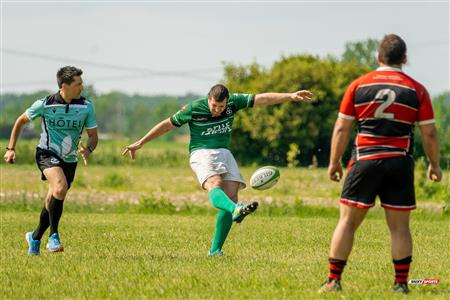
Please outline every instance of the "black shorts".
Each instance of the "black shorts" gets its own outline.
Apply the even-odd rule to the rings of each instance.
[[[77,164],[76,162],[72,163],[64,162],[62,159],[52,152],[48,150],[42,149],[38,147],[36,150],[36,162],[41,172],[41,180],[47,180],[43,172],[45,169],[55,167],[61,167],[64,173],[69,189],[74,179]]]
[[[375,199],[378,195],[381,202],[381,206],[386,209],[399,210],[412,210],[416,208],[415,194],[414,189],[414,160],[409,156],[403,156],[399,157],[395,157],[372,160],[361,160],[354,162],[349,171],[345,180],[340,202],[352,206],[363,208],[369,208],[375,205]]]

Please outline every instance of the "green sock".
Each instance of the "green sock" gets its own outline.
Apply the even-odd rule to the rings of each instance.
[[[234,211],[236,207],[236,205],[225,193],[222,189],[217,187],[218,188],[214,188],[209,191],[209,196],[211,203],[212,201],[213,206],[217,208],[225,211],[231,214],[233,214]]]
[[[211,254],[212,253],[218,250],[221,250],[223,245],[230,230],[232,226],[233,221],[232,220],[232,216],[230,213],[223,211],[225,210],[220,210],[217,217],[216,226],[213,241],[210,250]]]

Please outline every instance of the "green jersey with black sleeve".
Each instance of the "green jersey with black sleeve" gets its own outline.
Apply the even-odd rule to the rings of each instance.
[[[209,149],[228,148],[231,136],[234,114],[239,110],[244,108],[253,107],[254,103],[255,95],[251,94],[231,94],[227,102],[226,107],[220,116],[213,117],[209,109],[207,98],[202,98],[194,101],[184,106],[170,118],[171,123],[175,126],[179,127],[188,122],[190,131],[190,139],[189,152],[200,149]]]
[[[74,99],[69,103],[65,102],[58,91],[58,93],[48,96],[33,103],[31,107],[26,110],[26,114],[31,121],[38,117],[42,118],[41,126],[42,130],[38,147],[42,149],[49,150],[55,154],[65,162],[77,162],[78,156],[78,143],[81,137],[82,132],[84,128],[91,129],[97,127],[95,112],[93,105],[89,100],[83,97],[79,99]]]

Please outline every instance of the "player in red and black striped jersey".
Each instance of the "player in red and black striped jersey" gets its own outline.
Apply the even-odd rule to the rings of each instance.
[[[413,132],[415,123],[419,125],[425,150],[430,162],[428,173],[429,178],[434,181],[441,181],[442,174],[439,164],[439,147],[431,102],[427,91],[422,85],[404,73],[400,67],[406,62],[406,44],[399,36],[392,34],[385,36],[379,45],[378,61],[380,66],[377,70],[364,75],[353,82],[348,88],[341,103],[338,118],[335,125],[331,146],[330,164],[327,172],[331,180],[339,181],[342,176],[342,168],[339,162],[347,146],[354,122],[358,128],[351,160],[341,196],[340,219],[332,238],[329,262],[330,266],[329,278],[320,291],[341,290],[340,278],[352,248],[354,234],[366,215],[368,208],[374,206],[376,195],[380,198],[381,206],[385,208],[386,218],[391,235],[393,260],[396,273],[394,289],[404,293],[408,293],[407,278],[412,255],[412,240],[409,228],[410,211],[415,209],[414,176],[414,163],[412,158]]]

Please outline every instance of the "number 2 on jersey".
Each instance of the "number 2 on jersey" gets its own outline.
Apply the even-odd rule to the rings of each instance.
[[[388,107],[394,103],[396,96],[395,92],[393,90],[389,89],[383,89],[379,91],[378,92],[375,97],[375,101],[380,101],[378,100],[385,101],[376,109],[375,114],[374,113],[375,118],[394,119],[394,113],[388,113],[384,112]]]

